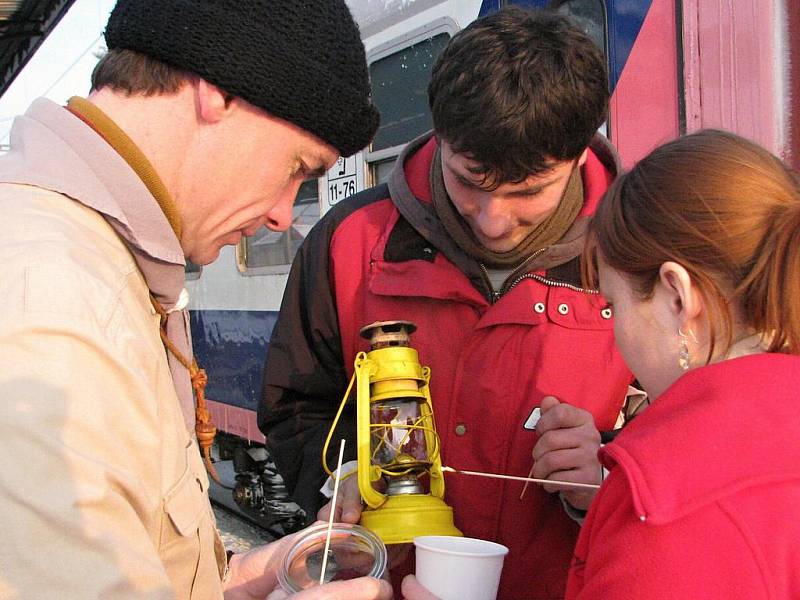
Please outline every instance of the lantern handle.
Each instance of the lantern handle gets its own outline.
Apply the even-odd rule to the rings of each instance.
[[[350,380],[349,384],[332,423],[325,441],[322,451],[322,467],[329,477],[333,478],[334,474],[329,468],[327,464],[327,453],[330,442],[346,403],[348,399],[356,377],[355,371]]]

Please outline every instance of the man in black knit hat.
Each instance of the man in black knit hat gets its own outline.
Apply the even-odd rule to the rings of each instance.
[[[208,480],[198,448],[214,437],[202,394],[205,376],[192,358],[183,284],[186,258],[203,265],[214,260],[222,247],[263,226],[282,231],[290,225],[292,205],[301,182],[369,143],[379,118],[371,102],[364,49],[345,0],[120,0],[107,23],[108,52],[95,68],[89,98],[71,98],[66,108],[40,98],[13,124],[10,153],[0,159],[0,204],[5,226],[0,247],[0,289],[8,301],[0,315],[0,422],[4,447],[0,453],[0,511],[7,543],[0,560],[0,596],[39,598],[264,598],[277,587],[276,570],[291,539],[228,558],[218,536],[207,494]],[[364,578],[330,584],[297,596],[358,599],[389,598],[387,583]]]

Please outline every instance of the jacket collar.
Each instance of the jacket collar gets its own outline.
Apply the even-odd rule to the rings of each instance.
[[[11,150],[0,163],[0,182],[32,185],[63,194],[102,214],[129,247],[151,291],[168,310],[176,306],[184,281],[184,256],[178,240],[162,210],[140,178],[121,156],[99,135],[80,119],[61,106],[43,98],[35,101],[25,114],[15,119],[11,132]]]
[[[127,134],[109,117],[97,106],[85,99],[75,96],[68,101],[67,109],[86,123],[102,137],[129,165],[145,185],[160,206],[177,237],[180,239],[182,227],[179,211],[166,187],[150,161]]]
[[[492,291],[487,289],[483,274],[477,261],[461,250],[447,232],[437,215],[431,201],[431,192],[429,182],[429,170],[437,145],[433,132],[428,132],[408,144],[398,158],[387,183],[391,199],[400,214],[422,238],[440,252],[464,274],[475,288],[490,296]]]
[[[626,427],[613,443],[601,450],[601,460],[608,467],[616,466],[611,477],[622,475],[627,478],[635,508],[641,519],[656,524],[667,523],[729,495],[752,486],[772,484],[789,480],[800,481],[800,446],[796,442],[800,424],[800,413],[797,406],[797,391],[800,387],[800,357],[786,354],[762,353],[723,361],[687,372],[646,410]]]

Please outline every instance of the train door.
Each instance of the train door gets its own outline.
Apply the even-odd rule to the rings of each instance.
[[[685,83],[685,124],[687,133],[710,127],[729,130],[754,141],[797,166],[800,145],[800,63],[796,59],[800,54],[800,3],[796,0],[754,0],[738,2],[723,0],[683,0],[681,4],[683,60],[683,79]]]
[[[784,157],[796,170],[800,171],[800,0],[790,0],[785,7],[784,14],[786,25],[781,52],[790,58],[786,67],[788,82],[785,88],[786,97],[785,106],[789,114],[788,132],[786,137],[788,144]]]

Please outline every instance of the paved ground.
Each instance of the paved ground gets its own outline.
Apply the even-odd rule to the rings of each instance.
[[[214,505],[214,510],[217,520],[217,524],[224,544],[227,549],[236,552],[243,552],[248,550],[255,546],[267,543],[273,539],[271,535],[262,529],[252,525],[248,522],[244,521],[221,507]]]

